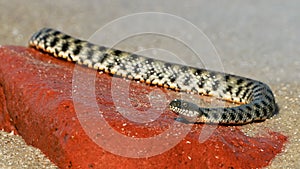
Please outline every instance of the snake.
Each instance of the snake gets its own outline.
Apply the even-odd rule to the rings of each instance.
[[[253,122],[262,121],[272,117],[276,112],[277,106],[273,92],[268,85],[262,82],[248,78],[231,74],[173,63],[150,58],[133,53],[94,44],[87,41],[75,38],[60,31],[50,28],[43,28],[33,34],[29,41],[29,47],[33,48],[39,51],[61,59],[67,61],[94,69],[100,72],[148,84],[173,90],[180,92],[193,93],[206,96],[212,96],[218,99],[235,103],[241,103],[235,106],[211,107],[202,107],[192,102],[177,98],[170,101],[168,108],[175,113],[188,122],[197,123],[226,124],[233,125],[245,124]]]

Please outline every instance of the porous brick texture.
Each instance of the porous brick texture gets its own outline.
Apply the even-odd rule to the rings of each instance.
[[[13,131],[23,137],[28,144],[37,147],[48,156],[50,160],[62,168],[208,168],[259,168],[267,166],[277,154],[281,152],[287,139],[284,135],[270,131],[260,136],[250,137],[240,131],[240,126],[223,126],[200,124],[188,124],[173,120],[178,116],[166,108],[168,102],[176,97],[179,93],[141,83],[113,77],[104,73],[100,74],[93,70],[81,67],[72,63],[63,61],[30,48],[13,46],[1,46],[0,51],[0,128],[8,132]],[[149,97],[162,97],[167,103],[160,103],[152,108],[156,104],[149,101]],[[135,121],[129,118],[139,119]],[[163,111],[158,111],[163,107]],[[137,117],[133,117],[136,112]]]

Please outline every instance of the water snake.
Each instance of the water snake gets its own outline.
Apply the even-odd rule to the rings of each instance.
[[[210,108],[200,107],[193,103],[180,99],[176,99],[170,102],[169,108],[173,111],[189,121],[204,123],[237,124],[243,124],[255,121],[260,121],[272,117],[275,113],[276,105],[274,96],[269,86],[262,82],[239,76],[177,64],[167,62],[145,57],[132,53],[93,44],[83,40],[77,39],[54,29],[48,28],[43,28],[34,34],[29,41],[29,46],[41,51],[48,53],[56,57],[95,69],[99,71],[126,78],[179,91],[196,93],[202,95],[207,95],[216,97],[222,100],[241,103],[244,104],[233,107],[216,107]]]

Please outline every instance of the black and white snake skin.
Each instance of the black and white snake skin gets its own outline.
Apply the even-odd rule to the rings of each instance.
[[[29,42],[30,46],[39,50],[53,55],[60,58],[83,65],[96,70],[138,81],[150,84],[164,87],[178,91],[191,92],[206,95],[214,96],[223,100],[234,102],[245,103],[235,107],[228,107],[206,108],[200,107],[193,103],[182,100],[176,99],[172,101],[169,106],[171,110],[175,112],[185,119],[192,122],[230,124],[243,124],[251,122],[264,120],[271,117],[275,114],[276,106],[274,95],[269,87],[264,83],[254,80],[234,75],[202,69],[156,60],[131,53],[92,44],[86,41],[80,40],[53,29],[49,28],[43,28],[32,36]]]

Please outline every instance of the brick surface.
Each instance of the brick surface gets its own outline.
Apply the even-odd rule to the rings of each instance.
[[[199,168],[260,168],[268,165],[275,156],[281,152],[287,137],[279,133],[270,131],[262,136],[252,137],[247,136],[239,130],[240,126],[222,126],[199,124],[185,124],[174,120],[177,116],[166,108],[168,101],[175,98],[178,93],[164,89],[158,91],[157,87],[147,85],[118,78],[113,78],[105,73],[99,74],[92,70],[80,67],[28,48],[12,46],[0,47],[0,127],[8,131],[13,130],[24,138],[27,143],[40,149],[56,164],[61,168]],[[148,97],[160,97],[165,98],[167,102],[151,104]]]

